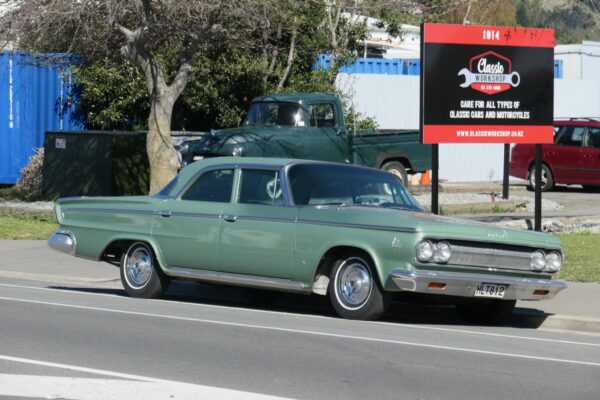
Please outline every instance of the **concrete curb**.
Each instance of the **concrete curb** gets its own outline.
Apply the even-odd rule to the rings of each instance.
[[[100,279],[76,277],[60,275],[55,275],[31,273],[7,271],[0,270],[0,277],[3,277],[17,279],[21,279],[40,282],[82,284],[88,286],[99,286],[105,288],[122,288],[121,283],[119,278],[111,279]]]
[[[518,309],[514,311],[513,316],[516,320],[526,325],[537,329],[566,331],[587,334],[600,335],[600,319],[582,316],[563,315],[555,314],[548,314],[537,311],[530,311],[522,309]]]

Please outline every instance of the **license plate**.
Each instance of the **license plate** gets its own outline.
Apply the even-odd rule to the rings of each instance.
[[[475,297],[503,298],[505,294],[508,285],[497,284],[481,283],[476,288],[475,293]]]
[[[201,156],[193,156],[193,159],[194,161],[201,160],[205,157]]]

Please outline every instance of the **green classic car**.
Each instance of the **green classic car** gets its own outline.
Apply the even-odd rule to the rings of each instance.
[[[162,295],[172,279],[188,279],[212,283],[329,296],[334,309],[341,317],[357,319],[376,319],[385,312],[395,294],[402,291],[450,296],[460,314],[469,319],[483,320],[511,314],[516,300],[539,300],[551,298],[566,287],[565,282],[551,278],[561,267],[563,259],[560,240],[548,234],[506,229],[469,221],[449,219],[427,213],[392,174],[371,168],[305,160],[224,157],[203,160],[186,167],[156,195],[135,197],[64,198],[56,201],[55,210],[60,227],[48,241],[51,248],[78,256],[120,265],[122,283],[128,294],[134,297],[152,298]]]

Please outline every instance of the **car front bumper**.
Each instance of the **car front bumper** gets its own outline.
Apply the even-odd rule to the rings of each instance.
[[[49,247],[55,250],[65,253],[73,255],[75,254],[75,249],[76,243],[73,235],[68,231],[62,229],[58,229],[53,235],[49,237],[47,242]]]
[[[503,300],[539,300],[552,298],[559,292],[567,287],[566,283],[560,280],[556,280],[510,277],[505,277],[489,275],[451,272],[425,271],[393,270],[390,274],[391,278],[398,288],[404,291],[465,297],[474,297],[477,286],[483,283],[507,285]]]

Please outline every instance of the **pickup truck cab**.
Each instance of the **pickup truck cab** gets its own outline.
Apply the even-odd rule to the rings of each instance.
[[[325,161],[354,164],[384,169],[394,174],[403,182],[407,184],[407,173],[416,173],[431,169],[431,149],[429,145],[420,144],[419,131],[399,130],[350,130],[345,124],[342,104],[336,96],[322,93],[296,93],[261,96],[253,100],[245,122],[241,126],[236,128],[213,131],[201,139],[185,141],[180,147],[182,167],[200,159],[219,156],[262,157],[279,157]]]

